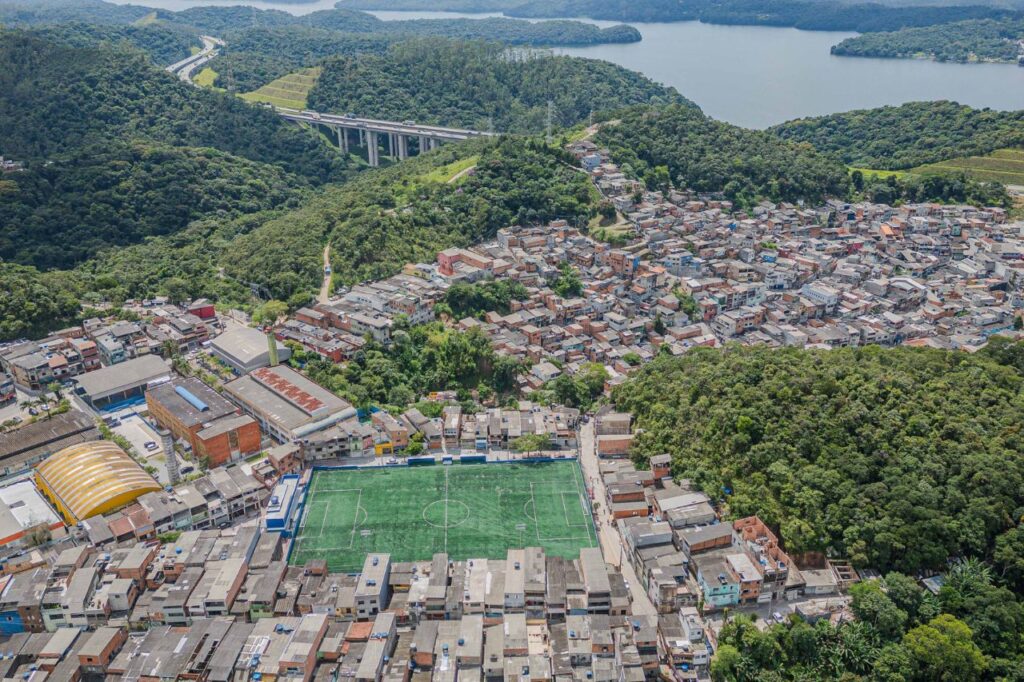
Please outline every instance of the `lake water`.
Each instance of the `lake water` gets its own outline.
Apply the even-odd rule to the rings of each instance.
[[[639,43],[556,49],[559,54],[604,59],[642,73],[659,82],[673,86],[714,118],[749,127],[761,128],[795,118],[922,100],[950,99],[976,107],[1010,110],[1024,109],[1024,68],[1013,65],[995,64],[944,64],[920,60],[873,59],[831,56],[828,48],[854,33],[803,31],[786,28],[711,25],[697,22],[635,23],[644,38]],[[427,18],[482,18],[495,15],[474,15],[440,12],[372,12],[384,20]],[[238,0],[132,0],[137,3],[169,9],[212,4],[239,4]],[[284,5],[271,2],[246,2],[262,8],[277,8],[297,14],[333,7],[335,0],[318,0],[308,4]],[[616,23],[581,19],[604,27]]]

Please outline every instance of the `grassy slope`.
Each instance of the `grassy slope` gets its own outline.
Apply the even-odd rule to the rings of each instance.
[[[294,72],[270,82],[255,91],[241,95],[243,99],[252,102],[263,102],[283,107],[301,109],[306,107],[308,94],[321,74],[321,67],[313,67]]]
[[[1024,185],[1024,149],[1009,148],[997,150],[987,155],[956,158],[932,164],[924,165],[914,168],[912,172],[924,175],[933,174],[943,174],[965,172],[968,176],[980,181],[997,182],[1009,185]]]

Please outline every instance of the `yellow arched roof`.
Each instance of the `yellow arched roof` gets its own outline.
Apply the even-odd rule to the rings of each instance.
[[[130,502],[146,492],[160,490],[160,485],[148,474],[119,446],[109,441],[93,441],[70,446],[59,451],[37,466],[37,480],[46,491],[78,521],[110,511]]]

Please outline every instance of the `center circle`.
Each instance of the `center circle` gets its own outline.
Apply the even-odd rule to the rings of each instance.
[[[468,519],[470,512],[469,507],[460,500],[446,499],[448,500],[437,500],[427,505],[423,511],[423,517],[427,524],[440,528],[452,528],[460,525]]]

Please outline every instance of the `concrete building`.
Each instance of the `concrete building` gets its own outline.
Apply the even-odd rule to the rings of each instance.
[[[54,512],[42,497],[31,480],[22,480],[0,488],[0,547],[25,545],[36,532],[41,532],[43,537],[52,536],[63,529],[64,523]]]
[[[356,410],[347,402],[290,368],[281,365],[272,367],[263,367],[224,385],[225,394],[258,422],[263,432],[272,436],[281,443],[299,441],[312,434],[324,430],[356,415]]]
[[[171,369],[164,359],[154,355],[147,355],[91,372],[78,378],[78,393],[96,409],[102,409],[117,403],[142,396],[148,388],[167,381],[171,376]]]
[[[252,417],[240,414],[238,407],[196,378],[175,379],[146,391],[146,401],[151,415],[159,425],[169,430],[176,438],[187,442],[195,456],[205,458],[211,467],[219,466],[228,462],[237,460],[260,451],[261,435],[258,424]]]
[[[214,355],[229,365],[239,374],[245,374],[254,370],[271,365],[270,341],[266,335],[257,329],[246,327],[233,327],[215,338],[209,344]],[[278,361],[282,362],[290,358],[291,350],[281,342],[274,340],[277,351]]]

